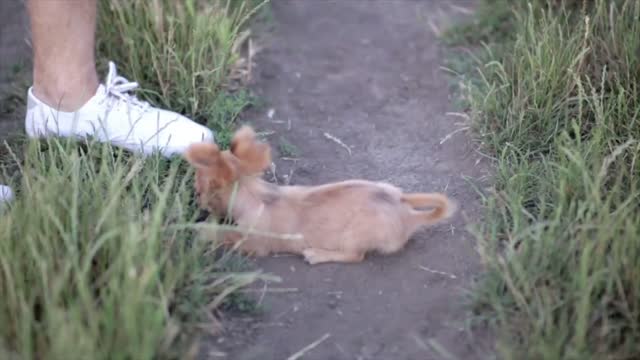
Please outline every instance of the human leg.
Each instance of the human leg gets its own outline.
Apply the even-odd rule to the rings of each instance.
[[[46,104],[62,111],[70,112],[78,109],[83,105],[95,94],[99,83],[95,65],[95,39],[97,8],[97,0],[68,1],[28,0],[27,5],[31,28],[33,52],[33,94]]]
[[[25,123],[27,134],[31,137],[57,136],[83,138],[88,136],[129,150],[146,154],[159,151],[166,156],[183,153],[192,142],[213,141],[213,133],[207,128],[177,113],[155,107],[136,98],[131,92],[139,85],[117,74],[115,64],[110,62],[107,77],[103,84],[98,83],[95,66],[95,39],[97,8],[97,0],[68,1],[28,0],[28,9],[33,32],[34,84],[28,91],[27,113]]]

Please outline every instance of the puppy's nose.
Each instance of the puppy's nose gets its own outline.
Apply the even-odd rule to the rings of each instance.
[[[196,222],[203,222],[207,220],[210,214],[207,210],[199,210],[198,215],[195,221]]]

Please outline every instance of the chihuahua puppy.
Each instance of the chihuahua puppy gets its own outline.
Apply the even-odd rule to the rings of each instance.
[[[262,174],[271,164],[271,150],[268,144],[258,141],[252,128],[244,126],[235,133],[229,150],[222,151],[213,143],[197,143],[189,147],[184,156],[195,169],[195,185],[199,206],[220,217],[228,215],[237,223],[239,231],[226,231],[223,236],[223,244],[232,245],[244,252],[259,256],[280,252],[301,254],[309,264],[332,262],[361,262],[371,250],[387,255],[401,250],[414,232],[423,227],[438,223],[450,217],[455,211],[454,203],[441,193],[404,193],[398,188],[388,183],[352,180],[317,186],[277,186],[261,179]]]

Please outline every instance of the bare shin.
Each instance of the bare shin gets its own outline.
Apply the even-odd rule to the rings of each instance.
[[[39,0],[28,0],[27,5],[31,24],[34,66],[33,72],[34,80],[33,92],[43,102],[62,111],[73,111],[79,108],[93,96],[98,86],[98,81],[95,62],[95,39],[97,8],[97,0],[63,1]]]

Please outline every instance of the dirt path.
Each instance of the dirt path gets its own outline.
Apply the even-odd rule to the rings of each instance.
[[[234,335],[219,340],[231,359],[285,359],[328,333],[330,337],[306,354],[305,359],[446,359],[445,354],[435,350],[438,344],[458,359],[484,358],[462,330],[466,316],[460,308],[462,290],[468,285],[479,267],[471,236],[464,231],[465,216],[477,217],[478,199],[463,177],[480,178],[483,165],[464,131],[458,132],[442,144],[443,139],[460,127],[460,118],[446,114],[454,109],[450,104],[447,78],[441,69],[442,55],[436,38],[428,24],[430,18],[438,17],[440,25],[454,13],[446,1],[366,1],[362,0],[322,1],[311,0],[281,1],[273,1],[274,31],[258,59],[254,90],[266,99],[274,112],[272,118],[262,112],[249,119],[260,131],[274,131],[269,141],[282,152],[282,157],[299,157],[298,163],[280,158],[276,162],[280,179],[294,171],[290,183],[307,185],[352,178],[388,181],[411,191],[445,191],[460,203],[462,211],[451,223],[435,227],[417,235],[404,252],[388,257],[372,256],[363,264],[307,266],[299,257],[278,257],[258,261],[257,266],[282,277],[284,282],[277,287],[298,289],[290,293],[266,292],[261,300],[266,310],[264,318],[252,325],[232,325],[231,330],[250,329],[242,336]],[[351,151],[328,138],[326,134],[342,141]]]

